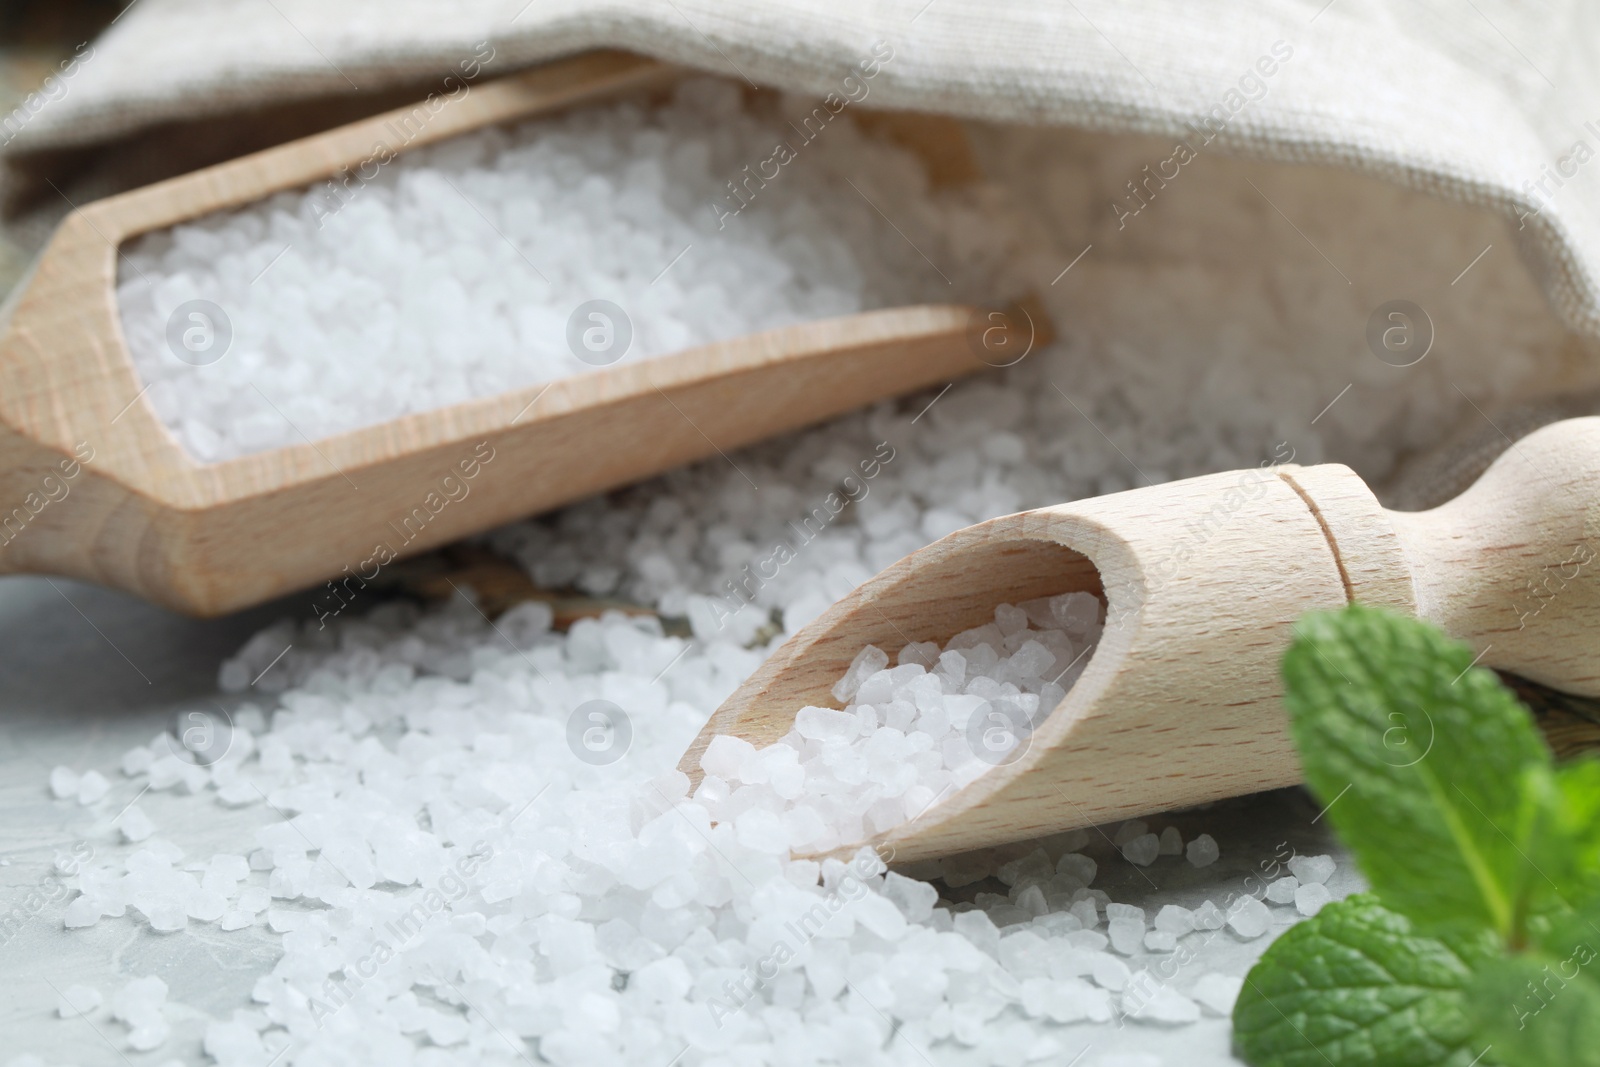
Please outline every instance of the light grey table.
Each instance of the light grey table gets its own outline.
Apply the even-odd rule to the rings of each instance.
[[[0,918],[26,908],[30,890],[58,885],[51,871],[56,855],[85,840],[101,856],[127,853],[109,819],[138,791],[116,768],[122,753],[167,729],[187,706],[203,707],[214,693],[217,665],[255,631],[286,611],[286,606],[270,606],[221,620],[195,621],[164,611],[122,594],[61,579],[0,578],[0,863]],[[165,936],[125,920],[105,920],[86,930],[63,929],[64,898],[28,916],[0,945],[0,1064],[25,1051],[54,1064],[159,1064],[175,1057],[187,1063],[209,1062],[199,1048],[209,1006],[225,1018],[232,1008],[247,1005],[252,984],[278,955],[277,938],[259,925],[231,935],[197,923],[183,935]],[[84,1021],[57,1018],[55,990],[74,984],[94,985],[106,999],[133,977],[157,972],[169,985],[174,1038],[148,1055],[126,1051],[122,1024],[106,1023],[107,1006]],[[218,808],[206,827],[184,827],[197,855],[245,849],[272,812]],[[113,783],[108,802],[90,808],[51,797],[46,781],[51,768],[100,769]],[[156,819],[179,817],[185,804],[170,794],[146,793],[138,802]]]

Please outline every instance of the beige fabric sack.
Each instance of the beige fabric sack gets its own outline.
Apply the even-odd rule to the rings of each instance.
[[[23,107],[0,120],[0,178],[55,173],[62,196],[36,177],[29,243],[37,247],[67,205],[182,171],[420,97],[487,53],[479,78],[599,46],[627,49],[755,83],[824,97],[866,57],[892,53],[870,83],[870,106],[1170,138],[1171,156],[1150,156],[1157,169],[1182,167],[1188,149],[1258,160],[1332,165],[1500,215],[1559,319],[1579,336],[1600,338],[1600,8],[1569,0],[1532,8],[1506,0],[1390,5],[1371,0],[1235,0],[1201,5],[1174,0],[1007,0],[864,0],[850,5],[791,0],[135,0],[101,38],[85,44]],[[1390,487],[1393,502],[1417,508],[1459,491],[1516,434],[1576,410],[1543,402],[1508,413],[1495,428],[1476,422]],[[1102,226],[1133,203],[1106,203]],[[1550,390],[1566,375],[1552,367]]]
[[[1264,0],[1198,4],[1175,0],[862,0],[849,4],[807,0],[137,0],[32,107],[0,128],[7,159],[100,142],[160,123],[240,111],[263,103],[375,90],[442,77],[485,40],[493,46],[495,72],[601,45],[619,47],[777,87],[825,94],[880,39],[895,51],[872,87],[875,104],[973,117],[1182,136],[1211,118],[1217,150],[1254,157],[1345,165],[1446,198],[1493,208],[1517,220],[1525,257],[1563,321],[1580,333],[1600,337],[1600,107],[1600,7],[1572,0],[1530,6],[1504,0],[1389,5],[1372,0]],[[1269,77],[1260,57],[1286,55]]]

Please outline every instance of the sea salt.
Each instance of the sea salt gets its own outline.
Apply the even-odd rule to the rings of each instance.
[[[136,746],[125,753],[120,762],[120,769],[125,776],[131,777],[147,773],[155,757],[151,749],[144,746]]]
[[[891,871],[886,874],[883,889],[885,897],[894,903],[910,922],[921,923],[931,918],[938,900],[938,891],[927,883],[911,879]]]
[[[994,189],[932,190],[920,157],[843,116],[798,149],[800,158],[766,181],[747,168],[799,129],[810,109],[791,99],[745,99],[732,83],[689,78],[660,106],[633,99],[581,108],[507,129],[485,129],[412,151],[341,186],[326,183],[137,238],[123,250],[118,295],[125,335],[154,410],[195,458],[211,462],[315,439],[416,412],[764,330],[890,306],[1011,297],[1003,281],[1015,235],[994,207]]]
[[[137,804],[132,804],[122,813],[118,821],[121,834],[126,841],[135,843],[144,841],[154,832],[155,826],[148,816]]]
[[[1112,992],[1118,992],[1125,989],[1132,975],[1130,967],[1122,960],[1101,951],[1090,950],[1086,953],[1088,963],[1089,973],[1097,985]]]
[[[697,627],[688,649],[654,620],[610,615],[551,632],[548,608],[523,606],[488,624],[465,599],[425,612],[401,603],[354,607],[326,625],[270,627],[221,667],[222,688],[260,703],[259,748],[225,772],[164,766],[164,837],[270,811],[261,794],[290,814],[237,845],[250,867],[222,918],[159,936],[175,946],[255,936],[281,942],[280,961],[256,980],[247,1023],[217,1015],[204,1044],[222,1066],[259,1067],[290,1045],[309,1062],[367,1062],[375,1046],[443,1065],[497,1055],[597,1063],[685,1053],[682,1063],[886,1049],[920,1064],[908,1041],[945,1058],[1018,1060],[1031,1047],[1064,1061],[1100,1036],[1085,1031],[1051,1050],[1055,1013],[1105,1023],[1143,956],[1112,957],[1101,897],[1074,898],[1084,867],[1059,857],[1057,879],[984,895],[995,916],[941,899],[930,883],[915,902],[889,877],[751,850],[708,812],[744,788],[767,809],[774,768],[733,762],[725,780],[709,774],[692,799],[669,772],[708,714],[758,667],[772,633],[790,633],[876,571],[962,524],[1142,484],[1274,462],[1346,461],[1379,487],[1405,455],[1535,384],[1563,337],[1489,223],[1409,194],[1303,168],[1257,176],[1276,207],[1236,194],[1244,164],[1210,158],[1122,244],[1083,190],[1119,187],[1141,149],[1062,151],[1068,133],[1018,129],[980,131],[979,156],[1036,213],[1034,280],[1062,337],[1010,370],[864,411],[489,535],[543,587],[628,600]],[[1460,280],[1463,310],[1429,301],[1451,360],[1426,359],[1397,380],[1350,329],[1409,277],[1453,278],[1489,242],[1497,247]],[[894,942],[839,916],[767,985],[749,976],[787,924],[848,897],[881,896],[908,924]],[[326,1001],[323,984],[359,965],[375,937],[449,874],[466,888],[352,1000]],[[145,913],[124,900],[132,853],[161,843],[117,845],[75,876],[67,916],[142,927]],[[574,758],[564,732],[572,710],[595,698],[625,706],[636,732],[626,757],[604,768]],[[1032,847],[941,860],[919,875],[954,890],[983,886]],[[1010,975],[999,961],[1002,930],[1031,932],[1051,948],[1046,977]],[[790,528],[850,475],[859,491],[837,519],[798,546]],[[130,796],[150,781],[164,744],[138,746],[122,762]],[[922,665],[946,690],[966,686],[969,663],[959,648]],[[138,864],[199,880],[188,856],[157,853]],[[1228,919],[1209,901],[1194,913],[1196,947]],[[1317,204],[1349,202],[1333,234],[1315,228]],[[1215,862],[1216,841],[1202,834],[1184,848],[1191,861]],[[1052,912],[1035,917],[1010,897],[1039,888]],[[1158,1056],[1096,1052],[1088,1062],[1160,1064]],[[1320,252],[1283,224],[1277,208],[1310,228]],[[1354,281],[1326,284],[1327,252]],[[1048,284],[1092,240],[1095,247],[1055,287]],[[1031,629],[1083,630],[1029,615]],[[863,483],[861,461],[877,454],[880,470]],[[1036,967],[1035,953],[1011,951],[1016,967]],[[729,982],[755,990],[747,1000],[729,997]],[[888,657],[857,679],[902,666]],[[227,932],[247,914],[260,928]]]
[[[1220,851],[1216,842],[1210,835],[1202,833],[1188,843],[1185,850],[1186,858],[1191,865],[1197,868],[1207,867],[1216,862],[1220,855]]]
[[[58,799],[64,799],[77,796],[80,783],[79,775],[70,768],[63,766],[58,766],[49,773],[49,787],[52,795]]]
[[[1143,920],[1130,918],[1113,918],[1108,921],[1108,935],[1112,949],[1124,955],[1132,956],[1143,947],[1145,928]]]
[[[95,899],[85,895],[77,898],[68,905],[63,914],[63,926],[67,929],[76,929],[94,925],[102,916],[101,907]]]
[[[1182,936],[1196,928],[1195,913],[1191,910],[1178,905],[1169,904],[1162,907],[1155,917],[1154,926],[1156,930]]]
[[[1250,895],[1239,898],[1227,912],[1227,925],[1235,933],[1243,939],[1253,939],[1261,936],[1270,928],[1272,920],[1270,910],[1258,899]]]
[[[1170,952],[1176,948],[1178,941],[1178,934],[1161,930],[1150,930],[1144,936],[1144,946],[1147,951],[1154,952]]]
[[[990,769],[1020,759],[1040,721],[1066,696],[1059,680],[1073,660],[1086,661],[1099,638],[1100,609],[1077,615],[1092,621],[1074,637],[1062,629],[1033,629],[1032,618],[1058,619],[1088,594],[1065,594],[1017,605],[999,604],[993,621],[957,634],[942,648],[918,649],[929,665],[953,651],[964,655],[961,677],[906,660],[890,668],[888,654],[870,647],[857,655],[834,691],[854,694],[843,710],[809,706],[798,709],[790,736],[760,750],[727,734],[713,738],[699,762],[703,773],[729,785],[701,798],[713,823],[733,821],[744,844],[761,850],[824,853],[884,833],[916,818]],[[1000,868],[1000,879],[1014,886],[1028,873],[1043,881],[1055,873],[1052,861],[1041,853]],[[1135,861],[1148,866],[1158,851],[1157,835],[1146,834],[1123,849]],[[794,769],[792,788],[779,789],[764,768],[770,765]],[[1042,888],[1014,905],[1040,915],[1048,908]]]
[[[1130,862],[1139,866],[1150,866],[1161,853],[1160,841],[1157,835],[1152,833],[1146,833],[1125,842],[1121,848],[1122,854]]]
[[[590,1063],[621,1055],[620,1019],[648,1023],[650,1045],[680,1040],[708,1060],[731,1041],[768,1048],[783,1040],[785,1012],[804,1012],[814,1041],[854,1032],[869,1018],[850,1006],[862,995],[921,1044],[973,1048],[1001,1040],[1040,1041],[1057,1025],[1108,1022],[1144,967],[1145,912],[1092,888],[1100,865],[1084,853],[1089,834],[1063,834],[1053,844],[924,864],[931,874],[966,870],[1007,890],[977,894],[983,911],[941,900],[937,886],[889,869],[870,849],[820,861],[791,858],[796,813],[822,802],[835,778],[805,778],[792,801],[773,789],[801,756],[720,737],[704,753],[709,773],[696,791],[671,764],[705,712],[759,663],[759,653],[726,642],[689,650],[659,682],[629,672],[629,656],[665,637],[659,620],[610,613],[560,634],[503,616],[497,631],[462,597],[429,614],[396,602],[338,627],[342,636],[321,648],[309,629],[295,634],[296,654],[320,656],[314,683],[287,692],[247,758],[222,760],[198,796],[172,795],[197,811],[221,782],[249,781],[294,821],[269,820],[234,852],[190,852],[154,833],[119,859],[79,871],[69,915],[82,905],[173,938],[243,937],[247,928],[284,939],[280,963],[255,984],[254,1023],[220,1017],[207,1027],[204,1047],[224,1067],[260,1067],[294,1038],[337,1060],[385,1035],[455,1053],[500,1041],[477,1009],[490,1004],[504,1033],[519,1032],[545,1060]],[[568,712],[603,693],[630,701],[636,747],[614,767],[579,761],[565,739]],[[143,978],[113,998],[130,1047],[155,1048],[168,1039],[164,989]],[[906,696],[919,717],[949,699],[925,668],[887,661],[860,683],[887,706]],[[1009,658],[969,638],[960,641],[983,667],[962,680],[1001,700]],[[798,739],[806,750],[851,749],[866,774],[882,725],[865,737]],[[933,750],[911,729],[887,753],[881,772]],[[396,960],[361,980],[375,937],[400,939]],[[808,952],[805,960],[758,971],[760,957],[780,941]],[[1014,649],[1060,639],[1009,617]],[[471,663],[458,678],[414,666],[424,632],[440,669]],[[1007,673],[1019,696],[1045,686],[1035,661],[1023,677]],[[1180,1001],[1153,1005],[1146,1021],[1183,1018]],[[387,974],[405,975],[406,990],[386,992]],[[472,1013],[452,990],[471,982]],[[335,988],[359,981],[366,988],[353,1000]],[[455,961],[444,978],[433,969],[442,952]],[[867,958],[882,959],[881,971],[859,971]],[[500,642],[507,632],[519,633],[517,651]]]
[[[1098,866],[1094,858],[1075,852],[1066,852],[1056,862],[1055,873],[1070,878],[1084,886],[1092,884],[1098,872]]]
[[[1324,884],[1337,867],[1335,861],[1329,855],[1303,856],[1296,855],[1288,861],[1288,866],[1301,884]]]
[[[1313,882],[1298,887],[1293,897],[1293,903],[1300,914],[1307,917],[1314,916],[1333,899],[1332,894],[1323,883]]]
[[[1298,879],[1292,875],[1277,879],[1267,885],[1264,897],[1269,901],[1276,904],[1290,904],[1294,902],[1300,884]]]
[[[102,1000],[101,994],[93,987],[81,985],[71,985],[62,990],[58,999],[57,1009],[59,1017],[64,1019],[90,1014],[100,1007]]]
[[[1057,980],[1031,979],[1022,984],[1022,1007],[1027,1014],[1063,1024],[1084,1021],[1104,1021],[1110,1018],[1110,1003],[1106,993],[1075,977]]]
[[[76,793],[77,799],[80,804],[89,805],[93,804],[104,798],[110,789],[110,783],[99,771],[91,769],[83,774],[78,782]]]
[[[836,700],[846,704],[854,697],[863,682],[869,677],[887,668],[889,664],[889,658],[886,652],[869,644],[857,654],[843,677],[833,686],[832,693]]]
[[[170,1026],[164,1015],[163,1008],[168,990],[166,983],[156,975],[134,979],[114,995],[111,1001],[111,1010],[114,1018],[125,1023],[129,1029],[127,1040],[130,1047],[137,1051],[148,1051],[163,1045],[170,1034]]]
[[[794,728],[803,737],[809,740],[846,742],[863,733],[863,719],[849,709],[839,711],[815,707],[804,707],[797,713]]]

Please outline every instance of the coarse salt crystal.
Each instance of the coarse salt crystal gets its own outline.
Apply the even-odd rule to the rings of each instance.
[[[121,834],[126,841],[135,843],[145,841],[155,830],[154,824],[138,805],[134,804],[129,806],[122,814],[118,821]]]
[[[1195,929],[1195,915],[1193,911],[1178,905],[1169,904],[1164,906],[1158,911],[1153,924],[1157,930],[1181,936]]]
[[[91,769],[83,774],[79,780],[76,792],[79,804],[91,805],[105,797],[110,788],[110,783],[100,772]]]
[[[1168,931],[1156,930],[1150,930],[1145,934],[1144,943],[1146,950],[1153,952],[1169,952],[1176,948],[1178,939],[1176,934]]]
[[[1293,903],[1300,914],[1307,917],[1314,916],[1333,899],[1332,894],[1322,882],[1312,882],[1301,886],[1294,892]]]
[[[58,766],[49,773],[49,785],[52,795],[58,799],[64,799],[77,796],[79,786],[79,775],[70,768],[63,766]]]
[[[804,707],[796,714],[795,727],[804,737],[813,740],[847,740],[859,734],[859,723],[853,715],[838,711],[816,707]]]
[[[99,1008],[102,1002],[102,995],[93,987],[82,985],[71,985],[62,990],[58,999],[57,1010],[60,1018],[69,1018],[88,1014]]]
[[[1149,832],[1128,841],[1120,847],[1123,855],[1130,862],[1140,866],[1148,866],[1153,863],[1160,853],[1160,844],[1157,835]]]
[[[1113,918],[1108,923],[1108,934],[1111,945],[1116,951],[1124,955],[1133,955],[1143,946],[1145,927],[1142,920],[1127,918]]]
[[[1197,868],[1207,867],[1216,862],[1220,855],[1220,851],[1215,840],[1208,834],[1202,833],[1187,844],[1185,852],[1188,863]]]
[[[755,747],[747,741],[730,735],[717,735],[711,739],[699,762],[705,773],[726,780],[737,779],[743,763],[755,753]]]
[[[1087,886],[1092,884],[1098,872],[1098,866],[1094,858],[1074,852],[1067,852],[1059,857],[1055,869],[1057,874],[1069,877]]]
[[[1289,869],[1302,884],[1324,884],[1336,869],[1336,863],[1329,855],[1307,856],[1295,855],[1288,862]]]
[[[1227,925],[1235,933],[1244,939],[1252,939],[1262,936],[1270,927],[1272,921],[1270,911],[1258,898],[1245,896],[1238,899],[1230,909],[1227,915]]]

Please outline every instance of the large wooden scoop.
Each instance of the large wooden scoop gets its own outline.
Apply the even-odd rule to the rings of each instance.
[[[998,518],[958,531],[890,566],[791,638],[715,713],[679,765],[698,782],[700,756],[713,735],[732,734],[764,746],[786,735],[802,705],[837,706],[828,691],[865,644],[896,650],[913,641],[944,640],[991,619],[996,604],[1080,590],[1102,594],[1108,603],[1105,634],[1075,686],[1032,734],[1020,758],[990,770],[913,821],[869,842],[902,861],[938,856],[1297,783],[1301,775],[1282,706],[1279,664],[1299,615],[1357,600],[1429,620],[1480,651],[1480,662],[1577,695],[1600,696],[1600,417],[1554,423],[1515,444],[1460,498],[1427,512],[1387,512],[1356,474],[1342,465],[1279,466],[1201,477]],[[1428,747],[1425,726],[1411,723],[1407,754],[1418,755]]]
[[[1021,332],[1044,323],[952,304],[889,309],[766,332],[650,360],[628,363],[209,466],[187,456],[148,403],[122,334],[115,293],[119,244],[134,236],[316,182],[370,162],[380,145],[395,154],[477,128],[669,83],[684,72],[642,57],[602,51],[555,63],[406,108],[85,206],[66,218],[27,279],[0,310],[0,572],[54,573],[105,583],[187,612],[206,615],[234,610],[331,578],[352,595],[391,560],[894,395],[1011,361],[1028,344]],[[859,115],[925,158],[934,184],[956,184],[977,174],[956,124],[930,117]]]

